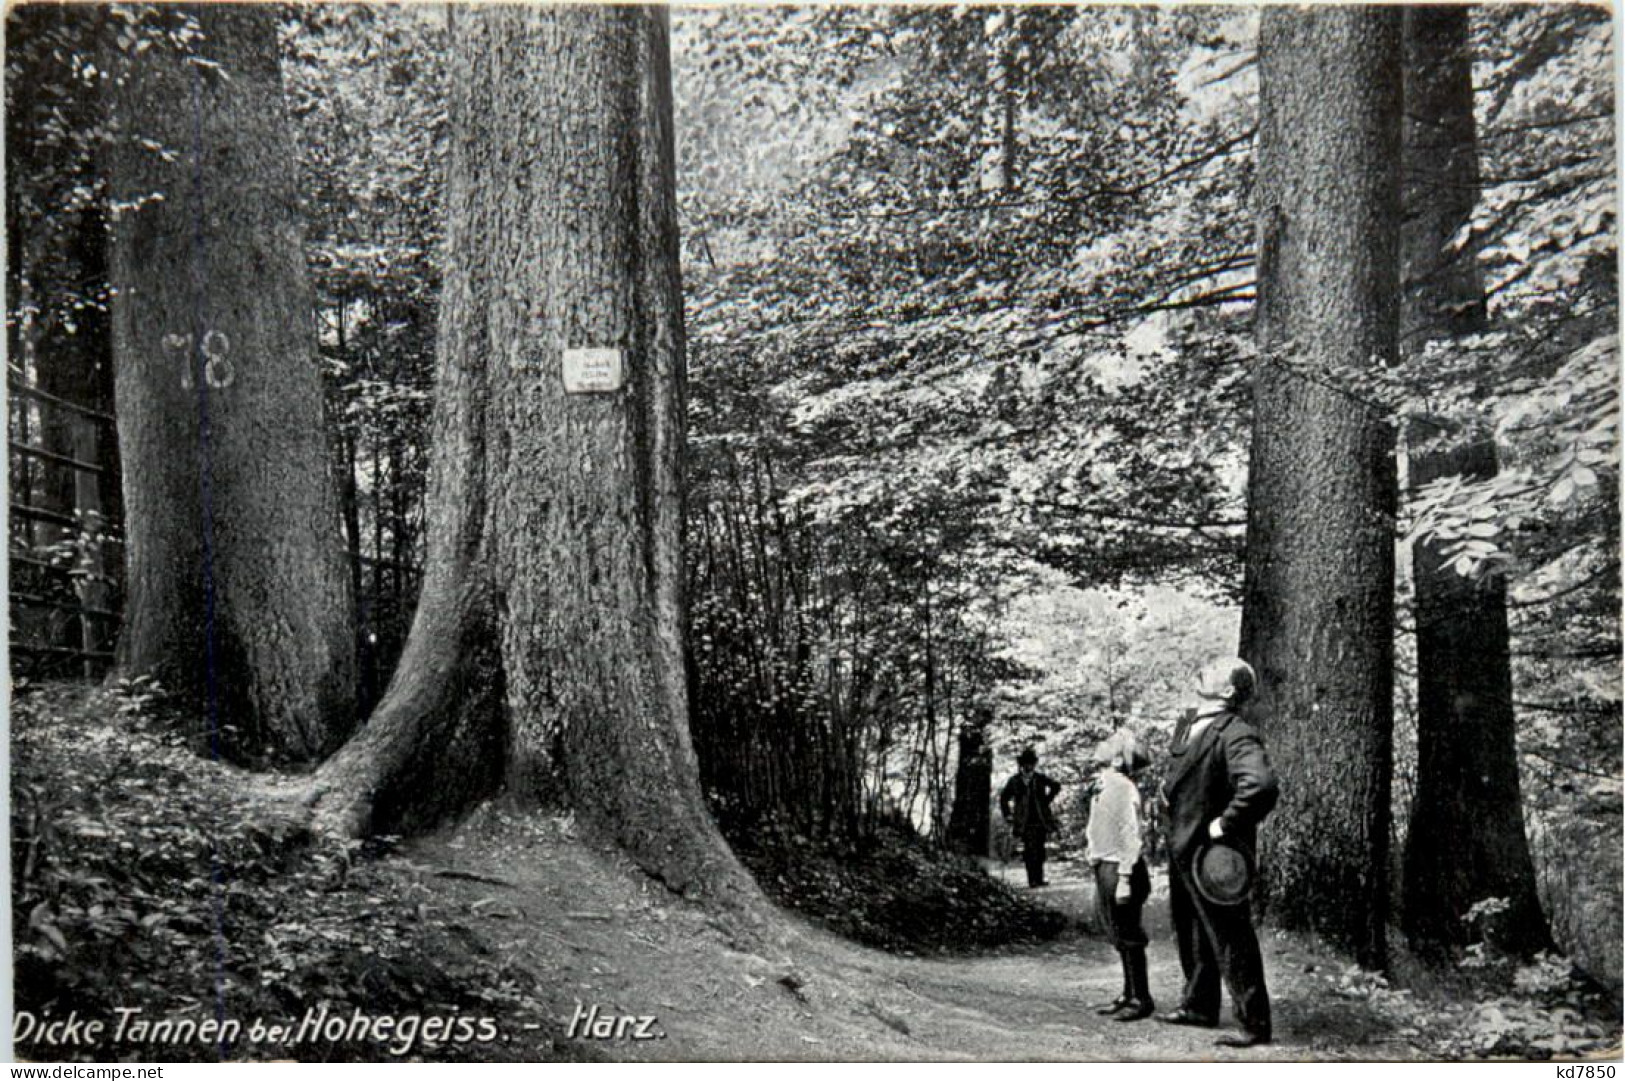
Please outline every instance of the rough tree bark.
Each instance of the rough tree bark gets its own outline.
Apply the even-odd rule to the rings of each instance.
[[[1413,946],[1464,945],[1477,934],[1463,919],[1475,903],[1494,897],[1506,899],[1510,908],[1494,921],[1496,944],[1528,955],[1551,945],[1524,827],[1517,757],[1505,581],[1498,575],[1475,581],[1452,571],[1436,544],[1418,543],[1412,548],[1418,659],[1418,773],[1403,862],[1403,925]],[[1405,12],[1404,257],[1403,349],[1419,357],[1429,343],[1481,331],[1485,324],[1485,298],[1473,247],[1452,247],[1452,239],[1470,221],[1480,186],[1469,32],[1469,7],[1414,7]],[[1409,486],[1416,487],[1445,476],[1492,477],[1499,470],[1495,442],[1487,432],[1455,432],[1435,419],[1414,423],[1407,435]]]
[[[131,61],[114,96],[120,132],[109,158],[117,213],[112,250],[113,343],[128,534],[128,593],[117,663],[123,674],[154,674],[171,689],[195,696],[222,751],[299,759],[319,757],[353,729],[354,657],[352,603],[333,475],[326,456],[323,410],[297,199],[294,150],[281,91],[275,7],[265,5],[208,4],[160,10],[159,18],[195,20],[204,35],[200,57],[185,57],[160,44]]]
[[[1282,802],[1262,834],[1262,902],[1282,926],[1313,929],[1372,968],[1385,965],[1391,772],[1394,527],[1397,492],[1393,434],[1384,415],[1357,391],[1360,374],[1396,356],[1399,306],[1400,11],[1362,7],[1265,10],[1259,50],[1261,105],[1258,166],[1261,262],[1257,330],[1261,360],[1256,368],[1242,649],[1261,677],[1255,711],[1282,779]]]
[[[319,825],[348,833],[421,825],[500,785],[519,804],[570,804],[622,844],[642,867],[677,891],[737,895],[750,885],[720,838],[702,800],[688,727],[682,558],[684,379],[667,15],[641,7],[514,5],[456,11],[453,38],[447,270],[438,356],[425,577],[415,621],[394,680],[365,729],[318,772],[308,793]],[[567,394],[560,375],[563,353],[585,347],[620,350],[626,384],[618,390]]]

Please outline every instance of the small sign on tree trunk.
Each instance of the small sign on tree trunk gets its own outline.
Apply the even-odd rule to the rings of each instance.
[[[597,348],[564,349],[562,362],[564,386],[567,393],[613,392],[620,389],[623,384],[622,354],[618,348]]]

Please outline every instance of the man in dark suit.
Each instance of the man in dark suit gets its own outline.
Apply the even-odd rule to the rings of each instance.
[[[1221,839],[1256,854],[1256,828],[1277,802],[1278,785],[1258,733],[1235,713],[1251,695],[1257,680],[1250,666],[1242,660],[1226,658],[1209,663],[1198,675],[1198,707],[1184,716],[1175,735],[1164,786],[1168,810],[1171,910],[1181,964],[1186,981],[1179,1009],[1158,1018],[1168,1023],[1209,1027],[1218,1025],[1222,982],[1228,986],[1242,1034],[1217,1041],[1223,1046],[1246,1047],[1271,1041],[1271,1016],[1260,951],[1248,903],[1213,904],[1200,893],[1192,876],[1192,860],[1205,841]]]
[[[1027,746],[1018,757],[1019,772],[1009,779],[999,795],[1001,816],[1012,825],[1013,833],[1021,840],[1029,888],[1044,886],[1045,848],[1047,837],[1055,825],[1050,803],[1063,786],[1035,769],[1039,758],[1033,748]]]

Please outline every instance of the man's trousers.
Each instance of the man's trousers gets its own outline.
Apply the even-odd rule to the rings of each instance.
[[[1271,1015],[1260,950],[1248,902],[1235,905],[1213,905],[1199,895],[1191,878],[1190,860],[1175,858],[1170,869],[1171,915],[1185,982],[1181,1006],[1189,1012],[1217,1022],[1221,1004],[1221,982],[1230,992],[1237,1021],[1249,1032],[1265,1036],[1271,1035]]]
[[[1024,862],[1029,886],[1044,885],[1045,846],[1048,832],[1040,828],[1025,830],[1022,841]]]

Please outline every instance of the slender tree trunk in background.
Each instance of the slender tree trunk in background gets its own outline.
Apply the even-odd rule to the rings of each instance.
[[[683,348],[676,217],[667,15],[649,7],[515,5],[457,10],[451,63],[453,151],[448,182],[448,261],[439,347],[425,577],[413,628],[393,682],[365,730],[316,774],[310,793],[319,823],[352,833],[424,822],[501,783],[520,804],[568,802],[621,843],[641,866],[675,890],[754,897],[754,889],[720,838],[701,797],[688,727],[682,558]],[[618,390],[566,394],[560,374],[563,352],[582,347],[619,349],[626,383]]]
[[[112,430],[88,416],[59,406],[41,404],[37,444],[47,452],[105,470],[101,475],[76,469],[58,461],[44,461],[39,467],[38,507],[64,516],[82,515],[78,527],[42,522],[34,523],[38,544],[72,542],[82,533],[99,533],[109,511],[118,512],[117,500],[106,498],[119,487],[117,455],[110,447]],[[72,330],[58,318],[49,318],[36,346],[35,385],[50,395],[107,414],[114,410],[108,319],[103,311],[89,304],[74,314]],[[53,257],[64,261],[66,269],[56,271],[62,277],[88,283],[106,281],[107,241],[104,217],[89,208],[72,216],[64,233],[72,239]],[[51,610],[52,645],[98,652],[111,650],[114,629],[104,618]],[[105,551],[93,544],[81,550],[79,569],[89,573],[73,583],[80,603],[102,611],[113,607],[106,583],[104,560],[122,557],[118,548]],[[92,675],[98,667],[87,659],[82,674]]]
[[[25,374],[36,371],[36,319],[30,314],[36,304],[29,266],[30,247],[20,229],[12,229],[8,238],[8,379],[11,365],[17,365]],[[11,501],[25,507],[33,505],[36,464],[28,457],[8,455],[8,496]],[[36,406],[26,399],[8,396],[15,424],[8,424],[8,435],[25,445],[32,442],[31,410]],[[29,546],[36,543],[33,527],[25,522],[20,529],[21,536]]]
[[[1285,927],[1314,929],[1369,968],[1385,965],[1391,772],[1395,471],[1393,434],[1384,414],[1347,390],[1359,374],[1396,356],[1399,308],[1398,253],[1401,11],[1363,6],[1309,9],[1266,8],[1260,30],[1259,214],[1261,263],[1257,330],[1261,359],[1256,369],[1242,652],[1261,677],[1256,712],[1281,778],[1283,801],[1262,832],[1262,899],[1272,917]]]
[[[12,64],[9,56],[6,74],[5,138],[7,253],[5,272],[8,381],[14,372],[24,384],[36,382],[40,369],[41,319],[40,270],[56,253],[50,246],[50,223],[45,212],[55,193],[39,179],[62,167],[50,148],[38,138],[38,121],[31,122],[43,73],[25,63]],[[97,18],[88,8],[51,9],[43,5],[15,5],[5,11],[6,35],[11,44],[58,29],[80,15]],[[52,503],[52,493],[34,488],[49,489],[51,469],[43,468],[38,459],[8,454],[9,502],[26,507]],[[14,604],[10,614],[13,641],[51,641],[53,612]],[[44,407],[18,395],[9,395],[8,438],[30,446],[37,443],[31,412],[37,408],[41,422],[50,423]],[[12,536],[30,548],[54,543],[57,530],[18,516],[12,516]],[[18,588],[17,571],[13,571],[12,588]]]
[[[1456,574],[1433,543],[1413,546],[1418,676],[1418,783],[1404,853],[1403,926],[1416,948],[1466,944],[1477,935],[1464,918],[1475,903],[1497,896],[1511,905],[1494,923],[1496,944],[1528,955],[1551,945],[1525,832],[1517,756],[1505,580],[1498,575],[1478,581]],[[1485,296],[1474,249],[1452,249],[1451,240],[1470,222],[1479,186],[1468,7],[1414,7],[1405,12],[1405,189],[1403,347],[1419,356],[1428,343],[1481,331],[1485,323]],[[1488,432],[1449,432],[1438,422],[1415,423],[1408,434],[1410,487],[1448,476],[1485,479],[1498,473],[1496,446]]]
[[[982,27],[985,79],[982,89],[981,143],[982,152],[978,167],[977,183],[982,192],[1008,194],[1015,186],[1018,148],[1016,124],[1017,112],[1015,43],[1020,10],[1015,7],[990,9],[983,17]]]
[[[372,520],[371,557],[372,563],[371,598],[375,609],[382,595],[384,502],[384,484],[382,438],[381,433],[375,428],[371,434],[371,498]]]
[[[376,677],[370,615],[364,605],[363,574],[360,541],[359,495],[356,480],[356,444],[354,435],[341,433],[339,437],[339,494],[351,591],[356,603],[355,633],[357,656],[357,709],[366,710],[376,703],[378,690]]]
[[[375,668],[372,622],[363,587],[363,567],[361,556],[360,498],[357,477],[357,433],[338,422],[329,426],[331,454],[333,459],[344,540],[346,564],[355,611],[352,630],[355,643],[356,669],[356,707],[359,713],[367,711],[376,703],[378,692]],[[345,364],[352,363],[348,331],[348,298],[341,296],[335,308],[337,354]],[[325,398],[330,418],[344,416],[345,404],[342,392],[335,382],[324,380]]]
[[[114,407],[107,315],[90,305],[75,316],[75,331],[56,327],[39,345],[36,380],[40,389],[55,396],[109,414]],[[94,422],[83,415],[58,408],[43,408],[39,440],[43,449],[90,464],[98,464],[101,452]],[[106,281],[107,249],[105,224],[101,215],[88,210],[79,213],[73,229],[73,241],[67,255],[75,276],[86,282]],[[94,475],[55,465],[47,467],[40,505],[67,515],[88,502],[100,505],[100,491]]]
[[[958,851],[975,856],[987,856],[990,850],[992,783],[992,751],[986,746],[986,730],[991,719],[985,712],[978,711],[959,731],[953,799],[948,832],[952,846]]]
[[[164,18],[191,14],[206,35],[202,53],[217,69],[155,47],[132,62],[115,97],[122,131],[111,157],[114,193],[128,208],[116,219],[113,243],[113,341],[128,522],[128,595],[118,665],[125,674],[151,674],[202,704],[212,734],[227,725],[224,749],[298,759],[318,758],[353,728],[355,671],[351,597],[333,472],[328,459],[295,182],[294,154],[281,92],[275,8],[261,5],[211,4],[164,10]]]
[[[397,434],[391,440],[390,470],[391,474],[391,560],[393,564],[391,576],[392,610],[397,613],[403,613],[404,594],[403,587],[403,577],[407,561],[406,482],[404,478],[404,464],[403,439]]]
[[[84,339],[81,345],[92,368],[91,391],[87,404],[110,417],[116,413],[116,395],[111,312],[88,306],[82,314],[79,333]],[[94,451],[90,460],[102,468],[102,472],[96,482],[95,499],[105,520],[122,522],[124,518],[122,490],[122,464],[115,425],[104,421],[94,425]],[[80,225],[81,265],[85,267],[85,280],[105,283],[110,280],[111,234],[107,218],[101,208],[84,212]],[[120,549],[104,553],[108,560],[118,560],[124,552]],[[103,630],[110,635],[116,632],[117,627],[107,626]]]

